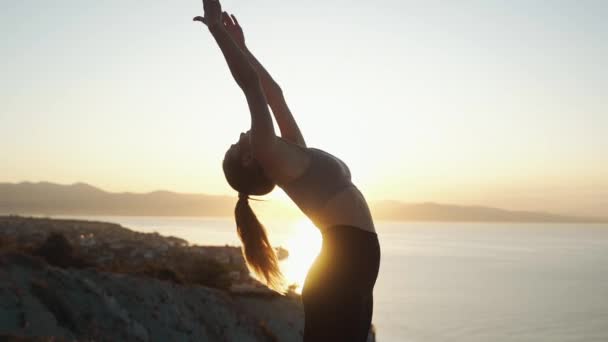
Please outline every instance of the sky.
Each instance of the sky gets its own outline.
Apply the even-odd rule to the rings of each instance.
[[[510,209],[551,211],[570,214],[605,216],[608,205],[608,13],[608,1],[340,1],[223,0],[223,8],[236,15],[244,29],[248,46],[281,86],[309,146],[319,147],[341,158],[350,166],[354,181],[368,199],[488,205]],[[86,182],[110,191],[146,192],[161,189],[190,193],[235,194],[224,181],[220,163],[226,149],[250,123],[245,98],[232,79],[217,46],[203,26],[190,18],[203,13],[201,1],[25,1],[0,1],[0,182],[47,181],[62,183]],[[286,198],[278,191],[270,196]]]

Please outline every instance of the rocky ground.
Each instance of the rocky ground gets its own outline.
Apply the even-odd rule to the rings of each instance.
[[[0,217],[0,340],[83,341],[301,341],[303,326],[303,314],[300,297],[293,293],[282,295],[275,293],[250,277],[239,248],[191,246],[183,239],[134,232],[113,223],[11,217]]]

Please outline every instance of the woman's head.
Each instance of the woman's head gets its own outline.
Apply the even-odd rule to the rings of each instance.
[[[249,195],[265,195],[274,189],[275,183],[266,176],[258,162],[253,158],[248,133],[242,133],[238,142],[232,145],[226,153],[223,163],[223,167],[226,178],[231,187],[239,193],[239,199],[235,208],[235,217],[238,234],[243,244],[243,253],[248,265],[261,279],[265,280],[268,286],[277,290],[281,290],[282,282],[282,275],[279,268],[277,258],[274,250],[269,242],[265,228],[259,221],[249,205]]]
[[[266,176],[263,169],[258,162],[254,159],[251,147],[249,132],[241,134],[238,142],[230,146],[225,155],[223,163],[223,170],[227,181],[232,188],[238,192],[249,195],[264,195],[272,191],[276,183]]]

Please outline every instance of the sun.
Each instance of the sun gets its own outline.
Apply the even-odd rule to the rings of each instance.
[[[285,247],[289,252],[289,257],[281,263],[281,269],[288,285],[297,284],[296,292],[301,293],[302,287],[309,269],[317,256],[321,250],[322,240],[321,234],[318,228],[313,225],[311,221],[307,220],[301,220],[294,225],[293,233],[285,242]]]

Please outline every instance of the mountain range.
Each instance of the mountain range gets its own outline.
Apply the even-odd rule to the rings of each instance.
[[[0,183],[0,214],[39,215],[111,215],[134,216],[232,216],[235,203],[235,197],[200,194],[187,194],[164,191],[158,191],[147,193],[115,193],[105,191],[85,183],[77,183],[70,185],[64,185],[45,182],[34,183],[30,182],[20,183]],[[485,222],[584,222],[591,223],[608,222],[608,218],[576,217],[541,212],[513,211],[481,206],[467,206],[432,203],[405,203],[397,201],[376,201],[369,204],[375,219],[386,220],[415,221]]]

